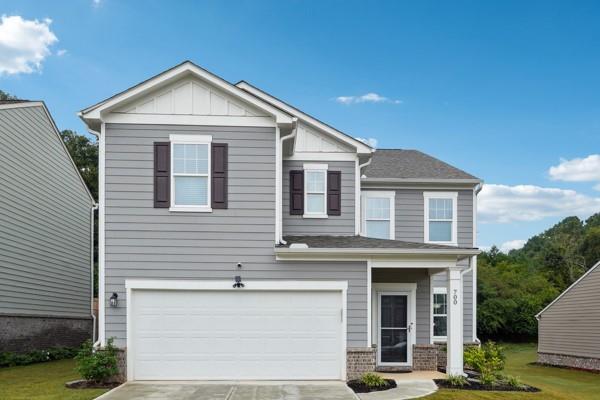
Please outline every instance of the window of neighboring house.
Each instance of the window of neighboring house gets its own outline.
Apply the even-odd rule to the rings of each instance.
[[[447,340],[447,292],[446,288],[442,287],[435,287],[433,293],[433,340]]]
[[[305,198],[305,202],[304,217],[309,218],[327,218],[327,176],[328,164],[304,164]]]
[[[171,195],[172,202],[171,209],[175,211],[211,211],[210,201],[211,197],[210,177],[211,159],[211,145],[212,137],[204,135],[171,135],[171,160],[172,166]]]
[[[363,236],[382,239],[395,239],[394,204],[395,192],[366,191],[362,193],[362,213],[363,217],[362,224],[362,228]]]
[[[457,239],[457,214],[456,210],[457,204],[457,193],[435,192],[424,192],[425,207],[425,242],[447,244],[456,245]]]

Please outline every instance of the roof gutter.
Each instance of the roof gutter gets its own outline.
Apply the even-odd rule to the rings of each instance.
[[[420,178],[366,178],[362,181],[369,183],[417,183],[422,184],[431,183],[454,184],[474,184],[479,185],[483,183],[483,181],[479,179],[442,179]]]
[[[431,249],[427,248],[417,249],[389,248],[296,248],[280,247],[275,249],[275,254],[296,255],[321,254],[342,254],[363,255],[367,256],[374,255],[445,255],[468,256],[478,255],[482,252],[477,249]]]

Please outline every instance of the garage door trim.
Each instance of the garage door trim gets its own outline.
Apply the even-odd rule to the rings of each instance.
[[[176,291],[180,290],[205,291],[319,291],[339,291],[342,297],[342,328],[340,364],[340,380],[346,380],[347,313],[347,297],[348,281],[298,281],[288,280],[268,281],[250,280],[244,281],[245,288],[233,288],[233,281],[226,280],[125,280],[126,295],[127,347],[127,380],[133,380],[134,374],[134,358],[135,346],[131,330],[133,319],[132,307],[133,291],[138,290],[171,290]]]

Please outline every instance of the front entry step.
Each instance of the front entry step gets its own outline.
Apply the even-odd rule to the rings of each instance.
[[[377,366],[375,370],[377,371],[375,372],[397,373],[405,373],[412,372],[413,370],[411,366]]]

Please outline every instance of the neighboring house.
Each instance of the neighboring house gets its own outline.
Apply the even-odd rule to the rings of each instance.
[[[374,369],[436,369],[441,348],[448,348],[448,370],[461,374],[463,343],[477,342],[475,318],[476,259],[475,236],[476,197],[482,180],[415,150],[376,150],[243,81],[233,85],[188,61],[80,112],[81,119],[99,135],[100,154],[99,235],[100,289],[99,336],[102,343],[111,337],[126,352],[127,380],[234,379],[343,379]]]
[[[536,316],[538,320],[538,363],[590,370],[600,371],[600,261],[599,261]]]
[[[43,101],[0,101],[0,351],[21,352],[58,346],[78,347],[84,340],[92,338],[92,274],[93,210],[95,203],[70,156]]]

